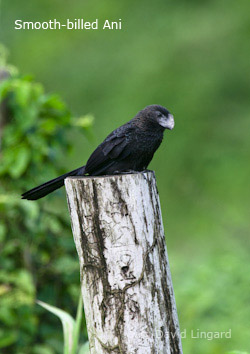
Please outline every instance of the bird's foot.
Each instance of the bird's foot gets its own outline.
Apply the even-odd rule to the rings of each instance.
[[[121,171],[117,170],[113,172],[114,175],[118,175],[119,174],[123,175],[137,173],[141,171],[135,171],[137,170],[129,169],[131,170]]]
[[[144,180],[148,182],[148,177],[147,173],[149,172],[153,172],[150,170],[146,169],[140,172],[142,173],[144,179],[146,179]]]
[[[138,173],[138,171],[132,170],[133,169],[125,171],[119,172],[117,173],[121,174],[127,174]]]
[[[140,172],[144,173],[151,172],[151,170],[146,169]]]

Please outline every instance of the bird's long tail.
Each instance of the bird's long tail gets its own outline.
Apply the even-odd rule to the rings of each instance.
[[[22,199],[32,200],[36,200],[42,198],[52,192],[56,190],[64,185],[64,179],[70,176],[79,176],[84,175],[85,171],[85,166],[79,168],[69,172],[49,181],[42,184],[22,194]]]

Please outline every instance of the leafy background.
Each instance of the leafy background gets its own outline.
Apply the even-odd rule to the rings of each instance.
[[[119,2],[112,0],[98,2],[33,0],[26,7],[18,0],[1,2],[1,40],[10,52],[9,61],[18,68],[21,75],[16,75],[16,83],[10,81],[8,91],[13,84],[15,93],[11,98],[12,120],[5,125],[1,156],[1,245],[0,332],[0,343],[3,353],[61,353],[62,334],[59,321],[34,305],[35,297],[65,310],[73,315],[76,311],[79,287],[78,262],[71,235],[64,191],[33,204],[18,200],[20,192],[60,173],[82,165],[96,145],[113,129],[131,118],[140,109],[148,104],[159,103],[168,107],[175,117],[176,125],[174,131],[166,134],[164,142],[150,166],[156,173],[160,195],[173,280],[181,329],[187,331],[187,338],[183,340],[184,353],[197,354],[217,354],[235,350],[249,351],[250,309],[249,275],[250,271],[249,254],[249,225],[250,127],[249,119],[250,105],[250,43],[250,4],[248,0],[200,1],[196,0]],[[55,18],[61,20],[83,18],[87,20],[122,19],[123,31],[57,31],[14,31],[15,19],[44,21]],[[232,338],[211,340],[190,338],[191,329],[203,331],[232,331]],[[22,74],[32,74],[37,79],[33,82]],[[76,117],[86,116],[81,129],[81,122]],[[92,134],[90,128],[93,114],[95,118]],[[82,336],[82,341],[86,340],[86,328]],[[49,92],[56,92],[61,99]],[[45,89],[35,81],[41,82]]]

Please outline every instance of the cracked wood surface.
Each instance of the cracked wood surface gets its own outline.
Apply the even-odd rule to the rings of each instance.
[[[93,177],[68,177],[65,182],[74,238],[80,262],[80,267],[82,290],[91,354],[117,353],[138,354],[181,354],[182,350],[178,320],[167,254],[159,200],[154,173],[149,171],[146,172],[111,176]]]

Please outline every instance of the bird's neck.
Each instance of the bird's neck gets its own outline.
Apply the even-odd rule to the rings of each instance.
[[[162,134],[162,136],[165,129],[154,121],[152,119],[152,121],[148,119],[143,119],[140,117],[135,117],[133,121],[134,125],[138,128],[141,130],[139,131],[156,134]]]

